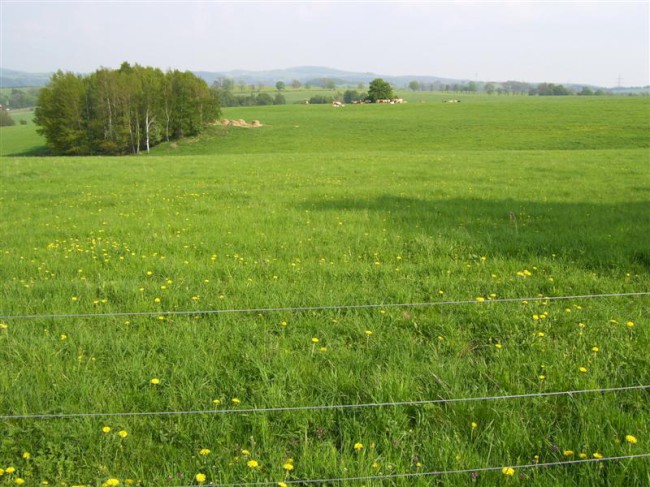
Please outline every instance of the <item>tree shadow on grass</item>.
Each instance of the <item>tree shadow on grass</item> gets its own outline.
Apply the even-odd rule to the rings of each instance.
[[[36,157],[51,156],[52,154],[47,146],[34,146],[24,150],[12,153],[7,154],[3,154],[4,157]]]
[[[541,257],[562,257],[590,269],[619,268],[629,270],[635,267],[650,271],[650,201],[607,204],[520,201],[512,199],[492,200],[454,198],[425,200],[391,195],[383,195],[374,199],[352,198],[307,201],[301,204],[302,209],[316,211],[381,213],[390,227],[405,237],[428,236],[454,242],[459,252],[495,255],[529,261]]]

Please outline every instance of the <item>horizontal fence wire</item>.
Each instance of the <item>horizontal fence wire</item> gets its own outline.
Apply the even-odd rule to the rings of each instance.
[[[262,413],[308,411],[339,410],[385,407],[416,406],[470,402],[505,400],[559,396],[569,396],[581,394],[618,392],[650,389],[650,385],[632,386],[576,390],[509,395],[425,400],[352,404],[300,406],[255,408],[198,410],[177,411],[125,412],[109,413],[95,412],[91,413],[31,414],[0,415],[0,421],[15,420],[42,419],[62,419],[108,417],[174,416],[193,415],[258,414]]]
[[[287,485],[326,484],[348,482],[357,482],[377,480],[406,479],[440,476],[456,474],[476,474],[484,472],[498,471],[502,471],[506,468],[514,470],[513,474],[520,470],[539,468],[543,467],[574,466],[584,464],[604,463],[602,462],[650,458],[650,453],[642,453],[642,454],[574,460],[540,463],[534,463],[519,465],[515,465],[504,467],[482,467],[470,469],[466,469],[442,471],[432,471],[424,472],[367,476],[314,479],[272,481],[237,483],[218,483],[202,484],[206,487],[243,487],[248,486],[253,487],[260,486],[279,485],[281,482]],[[193,487],[188,485],[183,487]]]
[[[650,296],[650,291],[637,292],[577,295],[562,296],[507,298],[498,298],[481,300],[477,299],[466,300],[405,303],[393,303],[346,305],[304,306],[290,307],[279,307],[235,309],[195,310],[163,311],[128,312],[100,313],[79,313],[45,314],[0,315],[0,319],[9,320],[53,319],[72,318],[111,317],[154,316],[178,316],[232,314],[312,311],[335,310],[368,309],[407,307],[429,307],[459,305],[501,303],[550,301],[624,297],[637,297]]]

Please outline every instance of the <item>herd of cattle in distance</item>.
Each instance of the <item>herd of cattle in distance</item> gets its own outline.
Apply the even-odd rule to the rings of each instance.
[[[406,103],[405,99],[399,98],[392,99],[379,99],[374,103],[395,104],[399,104]],[[338,101],[333,101],[332,106],[336,108],[346,106],[342,102]],[[353,100],[352,104],[368,104],[373,102],[362,100],[354,101]]]
[[[401,98],[395,98],[393,99],[379,99],[374,103],[393,104],[402,104],[407,102]],[[332,106],[336,108],[344,107],[346,105],[339,101],[332,101]],[[362,100],[354,101],[353,100],[352,104],[368,104],[373,102]],[[461,100],[455,99],[448,100],[444,100],[443,103],[461,103]],[[305,100],[304,103],[309,104],[309,100]]]

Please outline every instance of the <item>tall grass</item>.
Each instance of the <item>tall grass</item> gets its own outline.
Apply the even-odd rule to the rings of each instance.
[[[603,102],[567,100],[480,101],[474,106],[418,105],[374,107],[283,107],[231,110],[225,116],[263,120],[267,127],[215,132],[198,140],[161,148],[151,157],[99,158],[2,158],[0,271],[1,315],[107,314],[61,318],[4,319],[0,335],[0,410],[4,415],[216,410],[428,400],[645,385],[650,381],[647,297],[501,303],[497,299],[650,291],[647,118],[624,98]],[[337,410],[166,416],[81,417],[66,419],[3,419],[0,451],[1,483],[15,484],[17,476],[31,483],[102,485],[109,479],[141,485],[191,485],[200,472],[208,482],[252,482],[401,474],[512,465],[647,452],[650,423],[647,390],[464,403]],[[508,484],[551,485],[644,485],[650,477],[647,459],[588,465],[485,473],[370,481],[363,485]],[[339,305],[385,304],[377,308],[233,313],[206,315],[166,315],[161,312]],[[460,300],[475,304],[394,308],[388,304]],[[152,312],[148,315],[111,316],[123,312]],[[426,119],[428,130],[416,130]]]

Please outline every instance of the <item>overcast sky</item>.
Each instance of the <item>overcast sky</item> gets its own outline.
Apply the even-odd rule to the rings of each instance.
[[[611,87],[620,84],[627,86],[650,85],[650,1],[628,1],[394,1],[390,2],[312,1],[259,2],[213,1],[59,1],[1,0],[1,65],[5,68],[34,72],[65,71],[90,72],[101,66],[117,68],[122,61],[159,67],[211,71],[279,69],[307,65],[390,75],[426,75],[475,80],[582,83]]]

